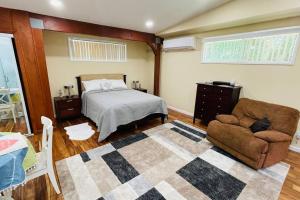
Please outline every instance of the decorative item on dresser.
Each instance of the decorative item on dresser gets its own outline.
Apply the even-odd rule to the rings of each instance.
[[[232,110],[237,103],[239,98],[240,91],[242,87],[241,86],[223,85],[217,85],[210,83],[197,83],[197,92],[196,97],[194,114],[193,123],[195,123],[195,118],[201,119],[202,122],[207,125],[211,120],[214,120],[216,115],[221,114],[231,114]]]
[[[65,89],[69,92],[68,93],[67,97],[71,97],[71,89],[75,87],[71,84],[67,85],[65,85],[64,88]]]
[[[54,97],[54,101],[55,107],[56,116],[57,120],[61,121],[61,120],[69,118],[78,117],[81,115],[81,100],[79,96],[78,95],[74,95],[70,97],[65,96],[61,97]]]
[[[147,89],[141,88],[134,88],[134,90],[137,90],[142,92],[147,93]]]

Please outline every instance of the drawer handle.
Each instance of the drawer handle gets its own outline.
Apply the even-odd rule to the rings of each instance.
[[[66,102],[68,103],[74,101],[72,100],[67,100]]]
[[[66,109],[70,111],[74,110],[74,108],[68,108],[70,109]]]
[[[221,108],[220,104],[219,106],[218,104],[218,108]]]

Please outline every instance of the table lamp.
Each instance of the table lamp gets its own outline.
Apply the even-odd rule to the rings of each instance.
[[[65,89],[69,90],[68,91],[68,96],[66,96],[70,98],[71,96],[71,90],[74,86],[71,84],[67,85],[65,85],[64,88]]]

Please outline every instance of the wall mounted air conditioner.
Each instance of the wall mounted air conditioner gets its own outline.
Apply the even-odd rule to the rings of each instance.
[[[192,50],[196,49],[196,38],[194,37],[180,37],[182,38],[177,38],[164,40],[163,45],[163,50],[166,51],[183,50]]]

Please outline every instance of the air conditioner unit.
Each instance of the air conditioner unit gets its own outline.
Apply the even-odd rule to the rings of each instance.
[[[196,38],[194,37],[180,37],[182,38],[177,38],[166,40],[164,40],[163,45],[163,49],[164,51],[181,50],[192,50],[196,49]]]

